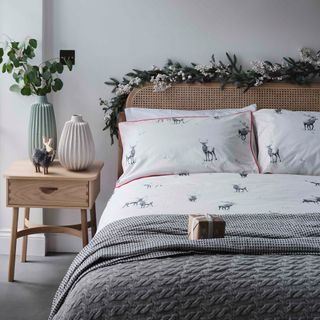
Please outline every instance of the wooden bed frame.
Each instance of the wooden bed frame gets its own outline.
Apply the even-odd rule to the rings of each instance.
[[[222,109],[229,108],[238,108],[247,106],[255,103],[259,109],[266,108],[276,108],[287,109],[297,111],[320,111],[320,83],[316,83],[309,86],[301,86],[284,83],[274,83],[252,88],[245,93],[241,90],[232,85],[227,85],[222,91],[219,83],[211,83],[209,84],[177,84],[163,92],[153,92],[153,87],[151,84],[140,88],[134,89],[129,95],[126,102],[126,108],[134,107],[139,108],[175,109],[188,110]],[[122,157],[123,151],[121,141],[119,138],[118,165],[118,178],[122,173]],[[119,122],[127,121],[123,112],[119,118]]]

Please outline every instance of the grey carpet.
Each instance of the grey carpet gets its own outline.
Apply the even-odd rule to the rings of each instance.
[[[15,282],[11,283],[7,282],[8,256],[0,255],[0,319],[13,320],[44,320],[48,318],[53,297],[57,289],[59,284],[75,256],[74,254],[51,254],[45,257],[28,257],[28,263],[21,263],[17,255],[15,273]]]

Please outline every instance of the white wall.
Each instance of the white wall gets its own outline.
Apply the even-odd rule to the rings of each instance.
[[[116,176],[116,146],[111,147],[108,132],[102,132],[103,124],[103,114],[99,106],[99,97],[110,97],[110,89],[102,83],[110,76],[120,77],[133,68],[148,68],[153,64],[162,65],[169,57],[180,61],[206,63],[213,52],[218,59],[223,59],[225,50],[237,54],[245,63],[258,58],[277,59],[287,55],[297,56],[297,49],[303,46],[319,47],[320,1],[316,0],[185,0],[64,0],[45,0],[44,14],[44,54],[46,58],[57,56],[60,49],[76,49],[76,64],[74,71],[63,76],[65,86],[63,91],[51,97],[56,112],[59,135],[65,121],[74,113],[82,113],[91,126],[97,148],[96,157],[105,161],[105,167],[103,171],[102,188],[97,204],[98,216],[100,215],[113,189]],[[71,237],[58,235],[49,237],[48,246],[50,250],[72,250],[80,248],[80,240]],[[44,220],[53,223],[77,222],[80,215],[76,212],[58,211],[49,211]],[[16,158],[15,150],[10,150],[11,158]],[[15,110],[13,119],[18,115]],[[32,30],[26,28],[30,34]]]
[[[23,97],[13,93],[9,92],[9,88],[13,81],[12,76],[0,74],[0,172],[1,176],[0,185],[0,253],[8,253],[9,249],[10,230],[12,213],[10,209],[6,208],[5,195],[5,181],[2,177],[3,172],[14,160],[27,158],[27,132],[30,107],[34,100],[34,97]],[[12,39],[23,41],[27,36],[31,36],[39,40],[38,58],[34,62],[39,62],[42,58],[42,0],[31,0],[27,1],[11,0],[0,0],[0,42],[5,39],[3,33],[8,34]],[[30,237],[28,251],[30,254],[43,255],[45,248],[45,240],[43,235],[38,234]],[[31,214],[32,221],[37,223],[42,222],[42,210],[38,209],[32,209]],[[23,211],[20,214],[20,226],[23,219]],[[17,250],[18,254],[20,253],[20,239]]]

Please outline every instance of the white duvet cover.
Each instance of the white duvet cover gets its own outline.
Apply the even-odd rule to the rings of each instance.
[[[234,214],[281,213],[285,214],[298,213],[309,213],[320,212],[320,176],[314,176],[274,174],[273,175],[253,174],[218,173],[202,173],[198,174],[158,176],[139,179],[115,189],[114,193],[108,203],[100,220],[98,231],[109,223],[132,216],[167,214],[209,213],[222,215],[227,214]]]

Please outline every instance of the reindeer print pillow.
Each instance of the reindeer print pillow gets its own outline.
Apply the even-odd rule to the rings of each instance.
[[[157,175],[198,173],[205,172],[239,172],[258,173],[259,171],[255,157],[252,151],[252,112],[246,112],[233,115],[220,117],[180,117],[166,118],[138,121],[123,122],[119,124],[120,134],[123,146],[123,156],[122,163],[124,172],[118,181],[118,185],[143,177]]]
[[[320,112],[307,112],[293,111],[281,109],[262,109],[254,113],[254,118],[257,134],[257,140],[259,152],[258,158],[260,167],[263,173],[281,173],[311,175],[320,175]]]

